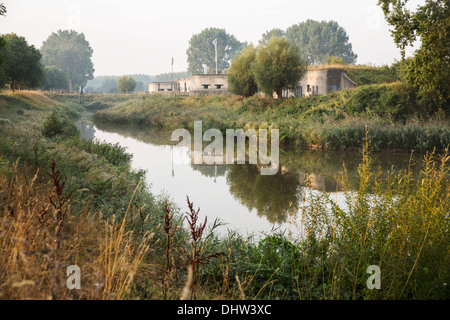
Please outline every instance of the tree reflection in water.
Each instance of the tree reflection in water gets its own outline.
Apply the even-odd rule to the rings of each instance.
[[[264,217],[271,223],[283,223],[287,221],[289,209],[289,203],[292,202],[294,206],[298,206],[303,190],[298,174],[292,172],[279,170],[277,174],[273,175],[262,175],[256,165],[233,165],[228,167],[226,179],[232,195],[250,210],[255,209],[259,217]]]

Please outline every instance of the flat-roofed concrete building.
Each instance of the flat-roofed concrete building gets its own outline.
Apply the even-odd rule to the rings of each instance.
[[[294,96],[303,97],[321,95],[327,94],[332,92],[356,87],[357,85],[354,81],[350,79],[345,71],[340,68],[323,66],[325,67],[309,67],[305,75],[300,81],[295,90],[284,90],[282,94],[285,98]],[[200,74],[187,78],[181,79],[177,79],[172,82],[150,82],[148,88],[149,93],[167,93],[188,94],[192,96],[230,95],[228,89],[227,74]]]
[[[227,76],[226,74],[204,74],[200,75],[195,75],[191,77],[182,79],[177,79],[172,82],[153,82],[149,83],[148,90],[149,93],[167,93],[172,92],[172,88],[174,93],[187,93],[191,96],[201,96],[224,95],[229,95],[228,89]]]
[[[349,78],[347,74],[343,69],[332,67],[323,67],[309,67],[304,77],[300,81],[298,87],[294,90],[283,90],[283,97],[290,97],[292,96],[303,97],[320,95],[324,95],[334,91],[338,91],[356,87],[357,85],[354,81]]]
[[[172,82],[150,82],[148,85],[148,92],[151,93],[167,93],[172,92],[173,88],[173,86]]]

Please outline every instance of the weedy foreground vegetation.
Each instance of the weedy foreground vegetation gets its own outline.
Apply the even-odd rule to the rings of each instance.
[[[187,197],[186,208],[177,208],[169,199],[152,194],[144,182],[144,172],[132,170],[130,163],[131,157],[121,146],[80,139],[72,122],[97,110],[117,106],[109,111],[100,112],[98,116],[112,120],[115,115],[127,114],[126,122],[159,123],[163,126],[186,124],[199,115],[207,126],[218,128],[239,126],[249,119],[236,120],[229,117],[237,110],[261,124],[286,115],[286,121],[313,115],[323,120],[323,127],[342,110],[331,111],[336,100],[347,98],[345,92],[325,97],[314,97],[303,103],[318,103],[303,110],[299,100],[288,100],[273,108],[271,99],[253,98],[225,98],[189,99],[124,95],[86,96],[80,105],[76,96],[25,92],[0,94],[0,299],[396,299],[449,299],[449,207],[450,190],[448,149],[424,155],[422,163],[412,163],[409,169],[384,175],[371,164],[369,149],[373,148],[370,131],[365,145],[366,130],[361,132],[361,163],[358,169],[358,192],[349,187],[345,165],[336,183],[346,196],[346,208],[339,207],[329,195],[310,193],[298,207],[290,206],[290,229],[284,232],[276,231],[258,237],[245,235],[229,230],[228,235],[219,237],[215,232],[222,225],[216,220],[208,227],[207,220],[199,221],[200,204]],[[81,267],[82,288],[68,291],[66,270],[71,264]],[[369,265],[378,265],[381,271],[381,290],[368,290],[367,283]],[[444,137],[441,125],[427,124],[437,130],[436,139]],[[418,176],[412,174],[413,165],[421,168]],[[427,140],[423,149],[429,149],[435,142]],[[354,122],[346,115],[344,120],[352,127]],[[424,124],[418,130],[428,130]]]

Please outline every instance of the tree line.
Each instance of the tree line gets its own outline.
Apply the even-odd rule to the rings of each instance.
[[[188,74],[200,74],[207,70],[216,72],[215,49],[217,44],[217,73],[228,73],[232,89],[237,94],[250,95],[257,90],[268,93],[272,90],[277,93],[292,87],[307,66],[328,63],[355,64],[357,56],[353,51],[347,32],[336,21],[321,21],[307,20],[283,30],[276,28],[267,31],[262,35],[257,47],[239,40],[224,29],[216,28],[207,28],[191,37],[187,51]],[[401,51],[404,68],[403,73],[403,80],[419,103],[423,105],[443,106],[448,110],[450,91],[450,30],[450,10],[447,0],[431,0],[417,7],[415,11],[407,9],[405,2],[393,0],[379,0],[378,4],[384,12],[386,20],[393,28],[391,32],[395,43]],[[49,36],[40,49],[28,44],[26,39],[13,33],[0,36],[0,89],[9,84],[10,90],[41,87],[46,90],[59,89],[70,91],[79,90],[83,91],[88,81],[93,79],[94,67],[91,59],[93,51],[83,34],[72,30],[59,30]],[[405,48],[413,44],[418,38],[422,43],[412,58],[404,59]],[[120,82],[129,83],[121,90],[129,90],[140,84],[125,78]],[[7,11],[4,5],[0,3],[0,18],[6,15]]]

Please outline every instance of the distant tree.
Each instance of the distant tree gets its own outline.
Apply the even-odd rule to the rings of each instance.
[[[28,45],[26,39],[13,33],[3,35],[4,45],[0,50],[3,61],[2,67],[6,81],[10,84],[10,89],[14,91],[18,86],[20,89],[33,88],[38,87],[41,83],[43,71],[43,68],[40,62],[41,58],[40,52],[32,45]]]
[[[346,31],[335,21],[316,21],[308,19],[307,21],[289,27],[286,31],[286,36],[291,42],[293,44],[301,48],[303,56],[311,65],[324,64],[328,56],[334,56],[341,57],[346,64],[356,63],[357,56],[352,50],[352,46]]]
[[[394,28],[391,32],[395,42],[401,51],[402,56],[404,60],[406,47],[413,45],[418,37],[421,41],[421,45],[407,65],[405,79],[417,92],[420,104],[430,111],[434,111],[432,106],[444,106],[449,112],[450,82],[450,8],[448,0],[430,0],[417,7],[416,11],[411,11],[406,8],[406,1],[388,0],[379,0],[379,4],[383,10],[387,22]]]
[[[285,32],[282,30],[278,28],[274,28],[274,29],[267,31],[263,34],[261,39],[259,40],[259,44],[266,45],[267,45],[268,41],[273,37],[281,37],[285,36]]]
[[[64,70],[68,78],[69,84],[69,91],[72,92],[77,85],[82,89],[86,85],[87,81],[93,79],[94,67],[91,59],[93,51],[89,43],[85,38],[84,34],[71,30],[59,30],[55,33],[52,33],[43,44],[41,50],[43,58],[43,63],[48,66],[55,66]]]
[[[237,40],[234,36],[227,33],[225,29],[211,28],[206,28],[198,34],[193,35],[189,41],[189,47],[187,51],[188,71],[192,74],[199,74],[203,73],[203,64],[206,64],[210,70],[215,70],[216,66],[215,61],[215,48],[213,41],[217,38],[218,60],[218,73],[228,68],[233,57],[243,49],[247,44]]]
[[[42,84],[42,88],[45,90],[57,90],[61,89],[64,90],[68,90],[69,88],[69,82],[66,73],[61,69],[57,67],[53,66],[46,66],[44,69]]]
[[[327,56],[326,63],[327,65],[338,64],[344,64],[344,61],[342,57],[330,56],[328,58]]]
[[[232,61],[229,69],[227,73],[227,77],[228,81],[229,91],[235,94],[247,97],[254,95],[258,91],[258,87],[256,82],[255,77],[251,68],[252,63],[254,63],[256,55],[256,50],[252,44],[248,45],[240,54],[235,56]]]
[[[130,76],[123,76],[118,79],[118,91],[121,93],[127,93],[132,92],[135,90],[136,86],[136,81]]]
[[[260,90],[266,94],[271,95],[275,92],[280,100],[282,96],[283,89],[295,89],[298,83],[305,73],[307,64],[301,57],[301,53],[299,48],[293,45],[285,38],[272,37],[269,41],[267,45],[259,45],[254,62],[252,65],[252,70],[257,84]]]

